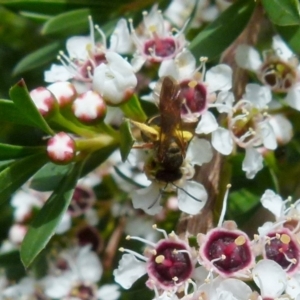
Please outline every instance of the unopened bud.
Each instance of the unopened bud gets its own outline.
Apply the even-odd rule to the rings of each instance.
[[[87,91],[76,98],[76,99],[73,103],[72,109],[73,109],[74,114],[81,122],[86,123],[94,123],[104,118],[106,111],[106,105],[103,99],[98,93],[91,91]]]
[[[47,147],[47,151],[48,155],[52,162],[56,163],[57,164],[66,164],[73,160],[75,156],[76,152],[76,147],[75,142],[69,135],[64,132],[60,132],[48,140]]]
[[[77,93],[75,87],[70,82],[64,81],[62,82],[56,82],[48,86],[47,89],[51,91],[51,92],[55,97],[60,107],[63,107],[71,103],[76,99],[77,95]]]
[[[53,112],[57,104],[56,100],[54,96],[49,90],[44,87],[38,87],[30,92],[30,95],[34,103],[41,114],[43,117],[47,116],[52,112]]]

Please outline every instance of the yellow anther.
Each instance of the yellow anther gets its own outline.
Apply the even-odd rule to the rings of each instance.
[[[245,237],[241,235],[242,236],[240,236],[235,239],[235,243],[237,246],[241,246],[245,244],[246,240],[246,238]]]
[[[188,85],[190,88],[195,88],[196,85],[197,87],[197,81],[193,80],[189,82]]]
[[[132,239],[131,238],[130,234],[129,236],[128,234],[125,239],[128,240]]]
[[[280,238],[280,241],[285,244],[289,244],[291,240],[290,236],[286,234],[282,234]]]
[[[155,259],[155,261],[157,264],[161,264],[165,259],[166,258],[162,255],[157,256]]]
[[[124,252],[124,248],[122,247],[120,247],[119,250],[120,252]]]

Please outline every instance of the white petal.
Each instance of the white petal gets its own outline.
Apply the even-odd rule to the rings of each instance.
[[[240,280],[232,278],[231,278],[221,281],[218,287],[222,292],[226,291],[230,293],[231,295],[232,296],[228,299],[232,299],[247,300],[251,298],[250,296],[252,292],[251,288],[244,282]],[[218,299],[223,299],[223,297],[222,297]]]
[[[207,199],[207,193],[203,185],[197,182],[193,181],[186,181],[185,186],[184,184],[183,190],[181,189],[178,190],[178,206],[180,210],[188,214],[194,215],[195,214],[199,213],[199,211],[203,208],[206,203]],[[197,200],[193,199],[196,198]]]
[[[258,108],[265,108],[268,103],[272,100],[272,95],[270,90],[268,87],[250,83],[251,84],[247,84],[245,90],[246,92],[243,96],[243,98],[250,101]]]
[[[265,222],[262,226],[258,227],[258,232],[260,236],[264,236],[268,234],[270,231],[274,229],[274,225],[273,222]]]
[[[208,134],[216,130],[217,130],[218,126],[219,126],[216,120],[216,119],[212,113],[208,111],[207,111],[203,113],[199,122],[195,130],[196,133],[199,134],[203,134],[201,133]]]
[[[175,80],[179,80],[179,74],[178,69],[174,60],[173,59],[169,59],[167,60],[163,60],[161,64],[158,73],[160,78],[161,77],[168,76],[172,76]]]
[[[235,57],[236,62],[240,67],[253,71],[257,71],[260,67],[262,63],[259,53],[256,49],[247,45],[241,45],[237,47]]]
[[[44,72],[44,81],[47,82],[68,81],[66,80],[68,80],[74,76],[63,66],[61,65],[52,64],[50,70]]]
[[[110,49],[118,53],[123,54],[131,53],[133,49],[133,45],[131,37],[128,29],[126,20],[122,18],[118,22],[114,31],[111,36],[110,41]]]
[[[215,103],[218,104],[222,104],[222,106],[216,106],[217,109],[219,113],[227,113],[231,111],[232,109],[233,104],[235,100],[232,92],[222,91],[218,93],[217,99]]]
[[[289,104],[288,105],[297,110],[300,111],[300,85],[298,84],[294,86],[288,91],[286,98],[285,97],[285,101]]]
[[[190,143],[187,152],[186,156],[189,161],[190,161],[192,165],[197,165],[201,166],[203,163],[207,163],[208,162],[212,159],[213,155],[212,149],[210,144],[207,140],[194,137]]]
[[[118,299],[120,295],[119,286],[115,284],[105,284],[99,288],[97,292],[97,296],[99,300],[116,300]]]
[[[276,137],[278,143],[282,144],[286,144],[292,139],[293,135],[293,128],[292,124],[284,115],[280,114],[275,114],[277,115],[272,115],[270,119],[269,118],[269,123],[272,127]]]
[[[188,79],[192,77],[196,68],[196,60],[192,53],[186,49],[185,49],[176,56],[175,60],[179,73],[179,79],[182,80]]]
[[[261,129],[261,131],[263,142],[264,147],[271,150],[275,150],[277,147],[277,143],[275,134],[273,130],[273,129],[270,124],[263,124],[263,126]]]
[[[131,60],[131,64],[135,73],[139,71],[142,67],[146,61],[146,58],[143,56],[138,54],[134,54],[132,59]]]
[[[207,71],[205,77],[205,81],[208,85],[208,89],[210,92],[219,91],[228,91],[232,86],[232,70],[228,65],[224,64],[220,64],[216,66]]]
[[[260,200],[263,206],[264,207],[270,211],[278,218],[282,216],[284,209],[284,203],[281,197],[275,193],[271,190],[266,190],[264,194],[262,195],[261,200]]]
[[[288,281],[287,285],[286,292],[292,299],[296,299],[298,300],[300,295],[300,274],[296,273],[298,274],[293,275]],[[298,295],[298,299],[297,297]]]
[[[246,172],[246,177],[249,179],[253,179],[258,171],[260,171],[263,167],[263,158],[261,154],[255,149],[251,147],[245,149],[246,153],[245,152],[245,157],[242,164],[242,170]]]
[[[80,278],[89,282],[95,283],[100,280],[101,277],[103,272],[103,268],[99,258],[96,253],[91,250],[90,249],[90,245],[81,248],[78,254],[78,255],[75,268],[78,273]]]
[[[64,233],[70,229],[71,227],[72,220],[71,216],[67,213],[65,213],[62,218],[55,230],[56,235],[57,234],[61,234]]]
[[[212,146],[219,152],[224,155],[228,155],[232,152],[233,148],[233,140],[230,134],[229,130],[225,129],[226,128],[219,127],[217,130],[212,133]]]
[[[113,273],[116,282],[121,285],[124,289],[129,289],[135,281],[141,277],[145,274],[146,274],[146,266],[145,262],[139,261],[134,255],[130,254],[124,254],[119,262],[119,264],[118,269],[115,269]]]
[[[137,190],[131,192],[131,199],[132,197],[133,207],[136,209],[140,209],[144,210],[147,214],[151,215],[155,215],[161,211],[162,207],[160,204],[161,192],[159,188],[158,184],[157,184],[153,182],[151,185],[146,188],[141,189]]]
[[[275,51],[277,55],[281,58],[285,60],[287,60],[295,55],[293,53],[287,45],[284,41],[283,41],[279,35],[273,36],[272,47]]]
[[[88,57],[88,53],[87,49],[92,43],[91,38],[88,36],[75,36],[68,39],[66,45],[67,50],[70,57],[70,58],[74,58],[82,60],[86,60]]]
[[[71,272],[65,272],[63,275],[59,276],[47,276],[43,278],[42,283],[46,296],[51,297],[49,298],[61,299],[66,296],[67,296],[71,289],[74,280],[76,280]]]
[[[263,298],[276,298],[280,296],[285,289],[287,285],[287,276],[285,272],[279,264],[272,260],[268,260],[264,259],[259,261],[253,269],[252,271],[253,279],[256,284],[261,290],[261,294]]]

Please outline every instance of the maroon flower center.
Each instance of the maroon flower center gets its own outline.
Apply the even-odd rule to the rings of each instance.
[[[71,291],[69,296],[72,297],[76,297],[76,299],[87,300],[95,300],[97,299],[95,293],[96,295],[95,287],[87,285],[83,283],[79,283],[79,284],[73,287]]]
[[[170,37],[166,38],[160,38],[154,37],[156,38],[146,41],[144,47],[144,52],[146,55],[153,56],[153,58],[157,57],[166,58],[164,57],[169,57],[174,55],[176,50],[176,44],[174,39]]]
[[[297,77],[295,69],[293,66],[278,59],[276,60],[272,59],[271,61],[267,61],[261,68],[261,78],[264,83],[270,86],[270,88],[276,92],[287,92],[288,89],[292,87],[296,81],[296,77]]]
[[[92,204],[94,199],[92,194],[89,190],[85,190],[84,188],[77,186],[75,189],[71,202],[68,208],[68,210],[72,215],[77,216],[82,215]]]
[[[99,251],[102,245],[101,244],[101,239],[99,233],[95,227],[90,226],[86,226],[78,231],[76,235],[78,242],[78,244],[82,247],[86,245],[90,245],[92,246],[91,250],[97,252]]]
[[[156,250],[156,254],[151,258],[149,266],[149,273],[159,281],[162,285],[167,286],[173,286],[186,280],[190,277],[193,269],[191,260],[186,248],[183,244],[167,241],[165,241],[159,245]]]
[[[202,84],[198,82],[193,88],[190,84],[190,81],[187,80],[180,83],[181,91],[182,98],[186,101],[184,105],[182,105],[182,112],[183,114],[187,114],[191,112],[193,113],[197,112],[200,113],[206,108],[207,104],[207,91],[206,87]]]
[[[285,232],[280,233],[278,232],[276,233],[268,234],[269,239],[265,246],[265,254],[266,258],[273,260],[283,267],[283,269],[289,269],[286,271],[293,272],[298,265],[299,249],[296,244],[290,236],[290,235]]]
[[[236,272],[243,269],[250,264],[251,260],[251,250],[246,242],[246,238],[243,236],[233,232],[223,231],[218,231],[212,234],[209,240],[206,244],[204,250],[204,254],[210,261],[215,260],[217,261],[213,262],[214,266],[222,272],[229,274]]]

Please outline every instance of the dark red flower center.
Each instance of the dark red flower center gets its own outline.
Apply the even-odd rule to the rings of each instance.
[[[176,44],[174,39],[170,37],[166,38],[162,38],[154,37],[156,38],[147,41],[144,46],[144,52],[146,55],[153,56],[153,60],[155,57],[159,57],[163,58],[172,56],[175,54],[176,48]]]
[[[165,241],[159,245],[156,250],[156,255],[153,255],[150,261],[149,268],[149,273],[159,281],[162,285],[167,286],[173,286],[186,280],[190,277],[193,269],[191,259],[184,245],[179,243],[169,241]]]
[[[209,240],[206,244],[204,250],[204,254],[210,261],[215,260],[213,263],[215,267],[224,273],[230,274],[238,271],[243,269],[249,265],[251,261],[251,251],[245,237],[236,233],[228,231],[222,231],[218,230],[210,236]]]
[[[193,86],[189,83],[191,82],[187,80],[180,83],[181,91],[182,98],[184,99],[185,103],[182,107],[182,112],[183,114],[187,114],[191,112],[194,113],[201,113],[207,106],[207,91],[206,87],[202,84],[198,83],[194,86]]]
[[[279,232],[275,233],[268,234],[269,239],[265,246],[265,255],[267,259],[273,260],[279,264],[283,269],[287,269],[288,272],[293,272],[298,265],[299,249],[295,242],[287,232]]]

